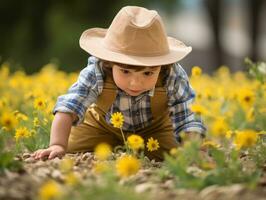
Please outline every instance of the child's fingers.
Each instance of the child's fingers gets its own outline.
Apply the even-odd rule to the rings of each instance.
[[[39,152],[43,149],[40,149],[36,151],[31,154],[32,157],[35,157],[38,153]]]
[[[31,157],[35,157],[36,155],[36,151],[32,153],[31,156]]]
[[[51,150],[50,149],[46,149],[42,151],[38,154],[38,156],[36,157],[40,158],[44,158],[45,156],[49,156],[51,152]]]
[[[63,152],[56,151],[52,151],[49,156],[48,159],[52,159],[56,157],[62,158],[61,157],[63,156]]]
[[[31,154],[31,157],[35,158],[33,159],[38,159],[39,154],[45,149],[40,149]]]
[[[49,156],[48,159],[52,159],[55,158],[58,154],[58,152],[56,151],[52,151]]]

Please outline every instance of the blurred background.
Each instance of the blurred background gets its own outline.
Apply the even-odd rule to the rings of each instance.
[[[187,45],[192,46],[193,50],[191,54],[181,61],[181,64],[188,70],[195,65],[202,67],[204,71],[210,73],[222,65],[227,65],[232,71],[241,70],[245,70],[244,58],[248,57],[255,61],[266,61],[266,1],[262,0],[134,0],[111,0],[23,0],[0,0],[0,63],[9,62],[12,70],[23,68],[27,73],[32,73],[37,71],[46,64],[52,62],[57,64],[59,68],[68,72],[73,71],[77,71],[86,66],[87,62],[88,54],[79,47],[79,38],[82,32],[89,28],[98,27],[108,28],[113,18],[123,5],[135,5],[147,7],[149,9],[156,9],[163,19],[169,36],[173,36],[182,41]]]

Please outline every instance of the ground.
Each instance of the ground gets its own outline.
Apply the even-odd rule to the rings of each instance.
[[[133,187],[136,193],[146,193],[153,199],[184,199],[191,200],[189,199],[206,200],[248,200],[252,199],[260,200],[265,199],[266,193],[266,172],[262,177],[257,187],[253,189],[240,184],[236,184],[228,186],[216,186],[214,185],[206,188],[200,191],[187,189],[176,188],[172,177],[171,176],[160,178],[155,173],[156,169],[160,168],[164,164],[159,162],[149,161],[147,158],[147,164],[145,168],[140,170],[136,175],[126,179],[120,180],[116,183],[122,185],[130,183],[133,183]],[[31,158],[29,153],[25,153],[15,158],[23,161],[23,169],[18,172],[5,171],[0,180],[0,199],[6,199],[10,200],[17,199],[37,199],[39,189],[44,181],[51,178],[59,183],[64,183],[65,177],[61,170],[59,169],[61,160],[57,158],[53,160],[37,161]],[[83,153],[78,154],[68,154],[67,156],[74,159],[74,166],[72,170],[77,174],[82,181],[91,181],[97,183],[101,176],[95,175],[92,171],[92,167],[95,162],[95,156],[91,153]]]

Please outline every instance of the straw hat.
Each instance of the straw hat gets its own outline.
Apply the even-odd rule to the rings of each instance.
[[[153,10],[148,10],[145,8],[133,6],[125,6],[116,15],[108,29],[98,28],[92,28],[83,32],[80,39],[80,47],[90,54],[104,60],[139,66],[149,66],[164,65],[174,63],[185,57],[192,49],[177,39],[167,36],[162,20],[158,13]]]

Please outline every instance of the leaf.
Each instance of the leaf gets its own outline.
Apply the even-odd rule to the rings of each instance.
[[[226,158],[225,153],[221,150],[215,148],[211,148],[210,151],[210,153],[216,163],[217,163],[217,167],[220,167],[221,168],[226,166],[226,161],[225,163]]]

